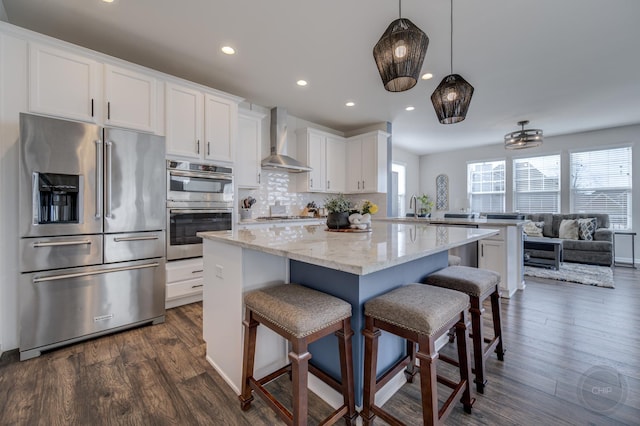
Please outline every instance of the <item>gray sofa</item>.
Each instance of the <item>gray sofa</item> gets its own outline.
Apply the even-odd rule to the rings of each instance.
[[[543,237],[554,238],[558,238],[560,225],[561,221],[565,219],[590,218],[596,218],[596,229],[593,237],[593,241],[564,239],[563,242],[563,261],[598,265],[611,266],[613,262],[613,231],[609,229],[610,224],[608,214],[587,213],[573,214],[563,214],[538,213],[534,214],[528,214],[525,218],[535,222],[545,222],[542,231]],[[553,258],[553,252],[548,252],[532,250],[528,254],[533,257],[546,258]]]

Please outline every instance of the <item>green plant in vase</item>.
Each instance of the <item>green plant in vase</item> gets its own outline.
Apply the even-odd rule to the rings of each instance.
[[[328,213],[327,220],[327,227],[333,229],[337,229],[348,228],[350,225],[348,217],[351,208],[351,204],[342,193],[326,198],[324,206]]]
[[[429,216],[433,208],[434,204],[434,203],[431,199],[427,194],[423,194],[417,198],[421,206],[419,209],[420,216],[427,217]]]

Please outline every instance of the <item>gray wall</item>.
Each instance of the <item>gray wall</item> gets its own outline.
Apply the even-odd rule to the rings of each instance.
[[[420,191],[429,194],[435,194],[435,177],[442,173],[448,175],[450,184],[449,191],[450,210],[459,210],[463,207],[467,197],[466,168],[468,162],[505,159],[507,184],[506,203],[506,211],[512,211],[512,194],[508,191],[512,190],[512,159],[549,154],[561,154],[562,187],[561,198],[561,213],[569,212],[570,206],[569,179],[569,152],[579,150],[605,148],[629,145],[633,146],[633,169],[637,171],[640,164],[640,125],[634,125],[609,129],[551,137],[546,137],[542,146],[519,151],[505,150],[502,143],[481,147],[420,156]],[[640,229],[640,172],[633,175],[632,216],[632,223],[634,230]],[[623,261],[631,259],[631,246],[628,238],[620,238],[616,245],[616,258]]]

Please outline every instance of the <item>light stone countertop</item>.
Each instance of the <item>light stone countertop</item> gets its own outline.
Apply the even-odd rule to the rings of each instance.
[[[437,253],[487,237],[498,234],[498,229],[485,229],[439,226],[420,223],[395,223],[376,221],[372,223],[372,231],[358,233],[326,231],[326,225],[307,225],[293,224],[287,227],[282,225],[256,229],[241,229],[230,231],[200,232],[196,234],[204,239],[226,243],[291,259],[359,275],[365,275]]]
[[[521,227],[531,220],[499,219],[473,218],[474,219],[458,218],[425,218],[403,217],[387,217],[385,218],[376,218],[375,221],[379,221],[405,223],[422,223],[442,225],[481,225],[510,226],[516,226]]]

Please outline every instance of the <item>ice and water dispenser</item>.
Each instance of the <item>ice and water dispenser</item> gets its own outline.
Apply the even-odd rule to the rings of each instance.
[[[37,173],[37,196],[39,204],[39,211],[38,224],[66,223],[78,223],[80,215],[79,209],[81,205],[80,176],[76,175],[57,174],[47,173]]]

